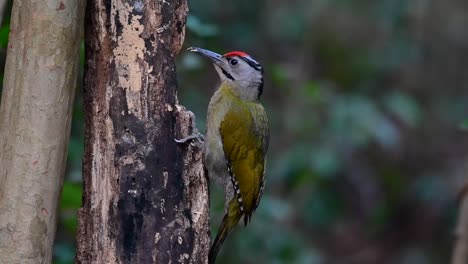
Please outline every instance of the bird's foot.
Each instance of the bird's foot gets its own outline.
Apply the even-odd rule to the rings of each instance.
[[[196,140],[197,141],[201,143],[204,142],[205,138],[205,136],[197,131],[191,135],[181,139],[174,139],[176,143],[183,144],[187,143],[188,142],[192,142]]]

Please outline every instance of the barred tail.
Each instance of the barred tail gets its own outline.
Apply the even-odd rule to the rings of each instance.
[[[209,264],[214,264],[216,260],[217,255],[224,241],[230,232],[232,231],[239,221],[242,215],[239,209],[239,206],[236,200],[230,202],[228,213],[224,216],[217,234],[209,253]]]

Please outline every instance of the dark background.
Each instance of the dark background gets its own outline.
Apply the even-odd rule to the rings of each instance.
[[[468,2],[464,0],[356,0],[258,0],[217,1],[213,0],[191,0],[184,46],[197,46],[223,53],[233,50],[246,51],[263,64],[266,72],[266,83],[262,100],[270,118],[271,140],[268,158],[266,190],[259,208],[247,229],[240,225],[222,248],[218,263],[317,264],[325,263],[338,264],[426,264],[448,264],[454,241],[454,230],[457,213],[457,197],[467,174],[468,134]],[[76,211],[81,202],[81,159],[83,152],[83,127],[82,82],[80,78],[75,105],[66,179],[62,195],[55,250],[55,264],[73,263],[76,226]],[[183,50],[178,57],[179,101],[196,114],[199,129],[204,132],[207,103],[218,82],[217,76],[210,63]],[[212,225],[216,231],[223,211],[222,194],[216,188],[212,200]],[[4,65],[9,27],[8,14],[0,30],[0,62]]]

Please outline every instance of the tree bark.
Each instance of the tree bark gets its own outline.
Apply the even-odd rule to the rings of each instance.
[[[191,134],[195,127],[193,114],[178,104],[176,96],[176,75],[174,58],[181,48],[184,36],[187,9],[187,0],[137,1],[118,0],[114,1],[90,0],[87,5],[86,31],[85,108],[85,152],[83,164],[84,184],[83,205],[79,213],[77,263],[206,263],[210,242],[208,219],[208,188],[203,169],[201,149],[193,144],[179,145],[173,140]]]
[[[71,121],[71,116],[78,69],[80,40],[84,13],[84,1],[67,0],[55,1],[29,1],[15,0],[13,6],[0,116],[0,263],[10,264],[15,263],[52,263],[52,249],[56,227],[56,211],[65,169]]]

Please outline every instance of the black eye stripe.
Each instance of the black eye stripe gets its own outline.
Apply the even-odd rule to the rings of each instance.
[[[259,64],[253,61],[248,59],[248,58],[243,57],[239,57],[243,60],[250,66],[256,70],[262,72],[263,74],[263,69],[262,65]]]

